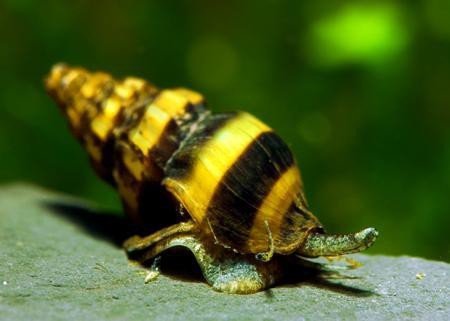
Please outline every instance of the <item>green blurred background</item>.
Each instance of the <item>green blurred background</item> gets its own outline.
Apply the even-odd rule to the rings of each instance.
[[[108,1],[64,1],[1,0],[0,8],[0,182],[25,181],[90,199],[120,213],[120,206],[115,192],[95,177],[81,148],[70,134],[63,118],[43,89],[42,78],[54,63],[62,61],[92,69],[109,71],[119,77],[134,75],[149,79],[160,87],[185,86],[205,94],[213,111],[242,109],[251,112],[272,126],[292,146],[302,170],[308,199],[313,210],[330,232],[349,232],[368,226],[376,226],[382,234],[370,253],[407,254],[449,261],[450,254],[450,2],[446,0],[375,2],[317,0],[313,2],[299,1],[129,1],[112,3]]]

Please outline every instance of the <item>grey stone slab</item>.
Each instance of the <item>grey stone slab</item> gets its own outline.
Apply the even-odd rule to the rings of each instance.
[[[170,271],[148,285],[144,283],[144,272],[140,267],[130,264],[119,245],[124,225],[122,218],[104,214],[84,202],[23,183],[0,187],[0,320],[247,320],[450,320],[450,264],[405,256],[399,257],[356,255],[351,256],[364,264],[361,268],[343,273],[356,278],[337,278],[333,279],[307,278],[295,284],[284,284],[263,292],[251,295],[232,295],[215,292],[194,272],[183,273],[187,261],[180,259],[180,265]]]

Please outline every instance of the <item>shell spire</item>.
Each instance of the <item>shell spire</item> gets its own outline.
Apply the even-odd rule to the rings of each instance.
[[[85,147],[98,174],[107,181],[112,182],[111,164],[112,154],[111,141],[113,137],[113,129],[124,119],[124,113],[131,113],[135,107],[143,104],[152,99],[158,91],[155,86],[139,78],[129,77],[118,81],[108,74],[103,72],[90,72],[82,68],[68,66],[64,64],[56,64],[45,80],[46,90],[58,104],[68,120],[73,133]]]

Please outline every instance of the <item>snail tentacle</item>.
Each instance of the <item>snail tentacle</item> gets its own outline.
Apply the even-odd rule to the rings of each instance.
[[[374,228],[368,228],[356,233],[340,235],[330,235],[318,233],[312,233],[309,235],[304,243],[296,252],[302,256],[308,257],[329,256],[335,256],[363,251],[372,245],[378,236],[378,231]]]

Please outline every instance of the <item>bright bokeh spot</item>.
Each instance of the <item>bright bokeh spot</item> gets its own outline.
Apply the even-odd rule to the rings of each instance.
[[[385,5],[367,5],[354,4],[344,7],[333,15],[320,20],[313,25],[311,31],[311,59],[315,64],[322,65],[360,64],[371,65],[383,62],[396,56],[404,50],[408,42],[408,34],[397,7]]]

